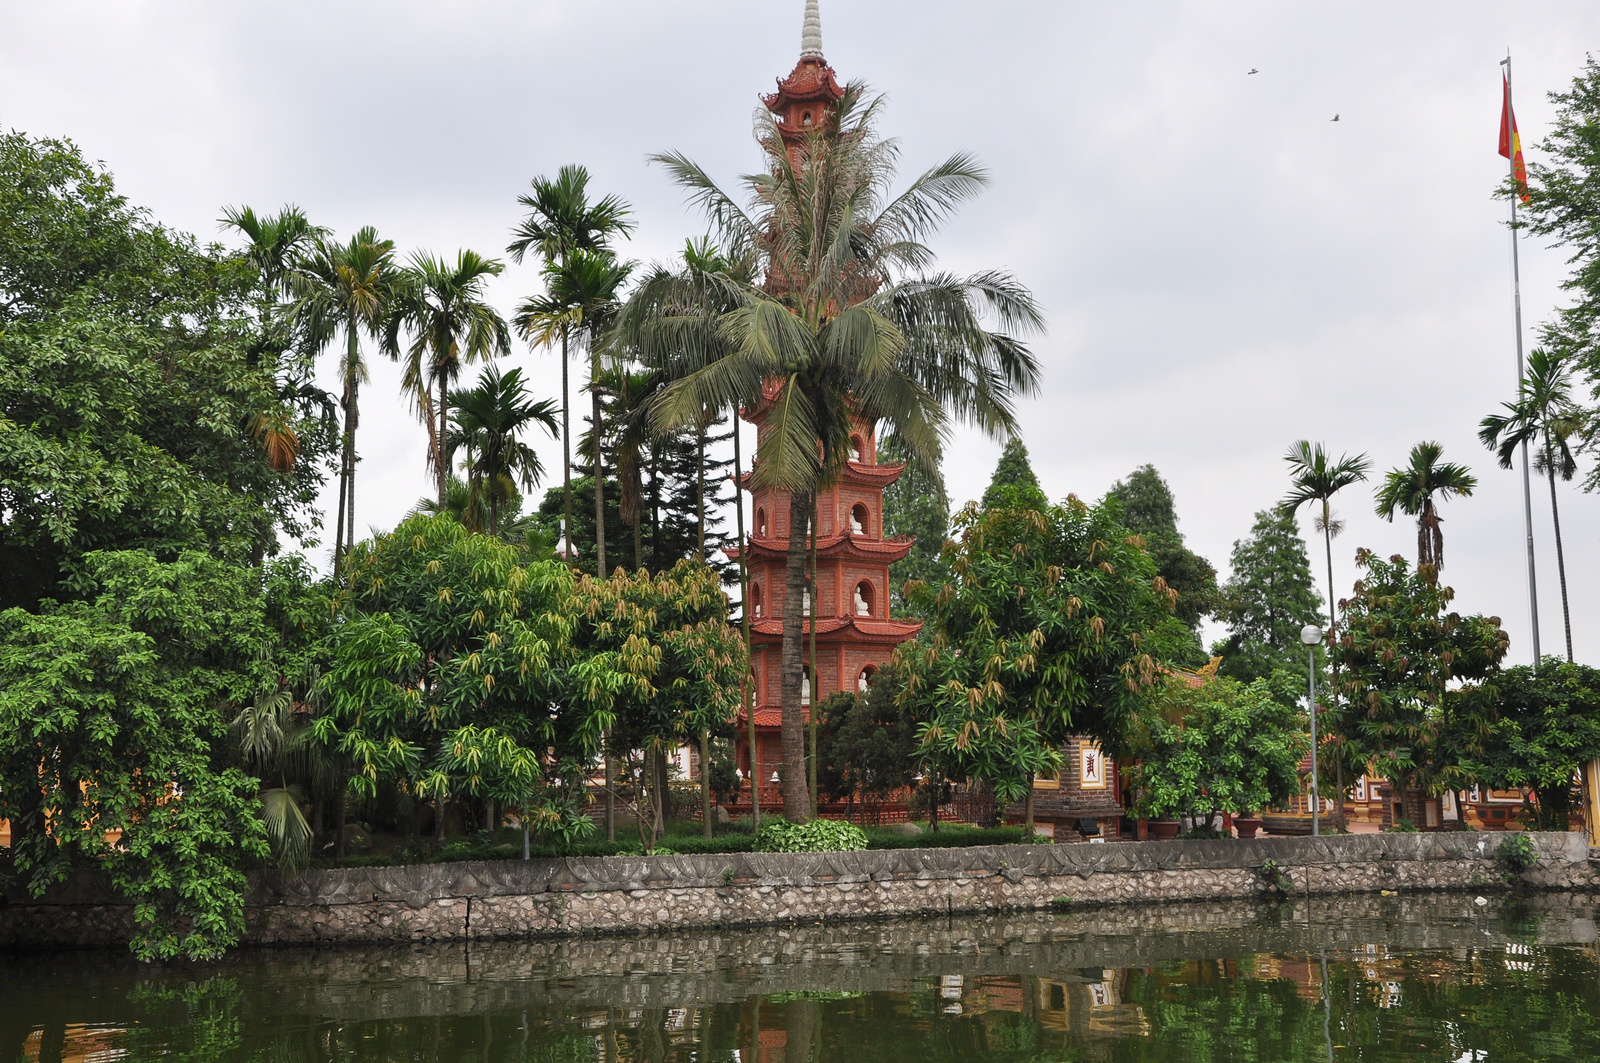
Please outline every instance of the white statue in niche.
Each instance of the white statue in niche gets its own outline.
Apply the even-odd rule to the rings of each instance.
[[[860,584],[856,587],[854,598],[856,615],[861,616],[869,616],[871,612],[870,603],[867,599],[864,593],[865,584]]]
[[[811,680],[808,672],[803,674],[802,678],[801,697],[802,704],[809,704],[811,699]]]
[[[858,507],[853,509],[850,514],[850,529],[853,535],[864,535],[865,533],[861,517],[862,510]]]
[[[803,592],[803,616],[811,616],[811,597],[808,589]]]
[[[867,692],[869,685],[868,673],[864,669],[858,677],[858,690],[861,694]]]

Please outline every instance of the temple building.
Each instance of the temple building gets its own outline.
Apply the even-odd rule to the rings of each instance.
[[[889,566],[909,554],[912,540],[883,538],[883,491],[901,475],[903,464],[880,465],[877,460],[875,426],[862,417],[853,426],[850,455],[842,471],[819,493],[816,541],[816,602],[806,595],[805,680],[802,689],[803,711],[835,690],[864,691],[875,670],[921,629],[921,623],[890,618]],[[744,550],[750,578],[748,600],[752,634],[753,700],[757,735],[756,774],[762,785],[762,801],[777,804],[776,770],[781,762],[781,646],[790,504],[789,491],[753,486],[752,474],[746,474],[740,488],[751,492],[752,528]],[[807,0],[798,65],[762,102],[774,114],[793,161],[811,129],[824,123],[843,91],[823,56],[817,0]],[[736,760],[749,773],[748,716],[740,715]],[[757,428],[758,451],[771,407],[765,403],[741,412]],[[810,659],[813,625],[818,660]]]

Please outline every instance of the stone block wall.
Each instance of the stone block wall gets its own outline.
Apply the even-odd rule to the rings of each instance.
[[[274,874],[256,875],[247,902],[248,942],[259,944],[418,942],[480,938],[555,937],[692,928],[724,928],[1046,908],[1066,897],[1077,907],[1228,900],[1272,895],[1274,875],[1262,869],[1270,859],[1299,895],[1506,889],[1493,855],[1498,836],[1462,833],[1365,835],[1304,838],[984,847],[816,854],[746,854],[499,861],[313,871],[291,879]],[[94,876],[86,876],[37,901],[11,889],[0,909],[0,945],[113,945],[126,940],[129,911]],[[1600,891],[1600,858],[1592,858],[1582,834],[1531,834],[1541,859],[1524,877],[1527,887],[1559,891]]]

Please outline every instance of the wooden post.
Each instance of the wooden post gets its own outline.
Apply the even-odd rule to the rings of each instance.
[[[1585,773],[1585,821],[1589,847],[1600,848],[1600,757],[1587,763]]]

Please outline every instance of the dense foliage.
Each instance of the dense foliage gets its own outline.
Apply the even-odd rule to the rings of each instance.
[[[935,582],[940,571],[940,554],[949,529],[949,503],[942,471],[937,464],[930,470],[908,462],[899,478],[883,491],[883,519],[884,538],[911,537],[914,542],[908,555],[890,567],[890,608],[894,615],[919,616],[902,591],[907,580]],[[877,457],[880,464],[906,462],[906,455],[896,439],[890,435],[879,442]]]
[[[1219,673],[1247,682],[1270,676],[1279,669],[1304,673],[1308,657],[1299,637],[1303,626],[1322,622],[1320,594],[1315,589],[1305,542],[1301,539],[1294,514],[1275,510],[1258,511],[1248,538],[1235,541],[1230,561],[1231,575],[1221,591],[1219,617],[1228,625],[1229,637],[1213,646],[1213,653],[1223,658]]]
[[[1108,493],[1107,500],[1117,502],[1119,522],[1144,539],[1146,549],[1155,561],[1158,573],[1177,595],[1174,614],[1196,634],[1180,663],[1193,664],[1204,663],[1204,654],[1197,636],[1201,619],[1216,612],[1218,605],[1217,572],[1210,562],[1187,547],[1179,530],[1174,497],[1165,480],[1152,465],[1136,468],[1125,480],[1115,483]]]
[[[1344,626],[1337,650],[1342,705],[1325,720],[1330,732],[1336,729],[1357,758],[1374,763],[1379,774],[1395,781],[1397,794],[1418,786],[1435,793],[1469,784],[1461,763],[1464,752],[1486,740],[1490,719],[1485,699],[1469,697],[1472,683],[1494,676],[1510,642],[1497,617],[1466,616],[1446,611],[1455,591],[1439,584],[1437,572],[1430,564],[1412,568],[1398,554],[1386,561],[1363,549],[1357,553],[1357,565],[1365,572],[1345,606]],[[1451,736],[1467,735],[1466,748]]]
[[[1114,756],[1123,752],[1128,723],[1158,677],[1162,663],[1188,633],[1171,616],[1172,596],[1138,538],[1116,523],[1114,507],[1088,505],[1071,496],[1064,505],[983,511],[971,504],[956,517],[956,541],[947,544],[942,558],[949,574],[939,586],[921,586],[912,591],[930,620],[923,638],[901,647],[895,659],[906,675],[900,697],[922,723],[922,748],[948,778],[977,778],[992,785],[999,800],[1018,801],[1029,791],[1032,776],[1053,771],[1059,760],[1058,746],[1069,734],[1091,734]]]
[[[1128,771],[1127,781],[1138,796],[1139,813],[1154,818],[1190,817],[1196,824],[1209,824],[1217,813],[1248,814],[1280,804],[1299,792],[1298,765],[1309,744],[1300,727],[1304,715],[1261,678],[1247,685],[1220,676],[1195,685],[1184,678],[1171,678],[1136,723],[1129,743],[1136,762]]]
[[[868,839],[862,829],[849,822],[821,819],[816,819],[803,823],[790,823],[781,817],[775,817],[764,822],[757,835],[754,851],[763,852],[836,852],[861,851],[868,848]]]

